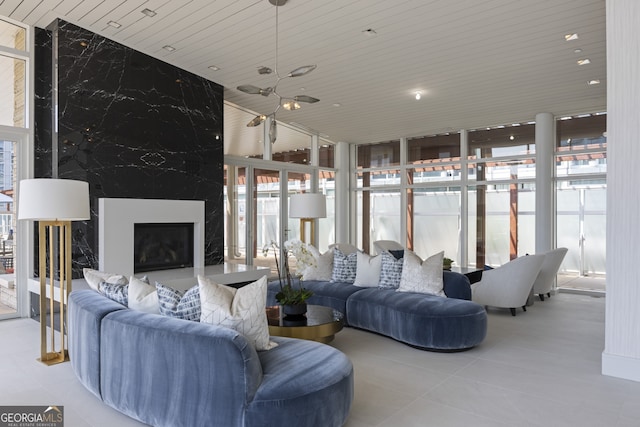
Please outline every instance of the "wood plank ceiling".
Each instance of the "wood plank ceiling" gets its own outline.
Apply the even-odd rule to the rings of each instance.
[[[279,9],[279,70],[282,75],[301,65],[318,64],[318,68],[307,76],[283,80],[278,91],[288,96],[305,94],[320,98],[319,104],[303,104],[299,111],[279,110],[277,120],[298,124],[315,131],[330,140],[363,143],[530,121],[541,111],[564,115],[606,110],[605,0],[398,0],[291,0]],[[244,83],[266,88],[275,82],[274,75],[257,75],[258,66],[275,67],[275,7],[265,0],[0,0],[0,14],[33,26],[45,27],[55,18],[61,18],[226,86],[224,99],[251,112],[231,116],[225,122],[225,140],[232,141],[234,129],[242,133],[253,112],[268,114],[275,108],[277,98],[244,94],[235,88]],[[261,126],[245,136],[259,140]],[[578,33],[579,39],[565,42],[565,34]],[[143,8],[157,12],[153,18],[142,13]],[[577,61],[588,57],[591,64],[579,66]],[[118,29],[108,25],[109,20],[122,24]],[[417,90],[423,92],[420,102],[413,97]],[[599,85],[587,85],[593,79],[601,80]],[[167,45],[175,47],[175,52],[162,49]],[[219,72],[207,67],[218,66]]]

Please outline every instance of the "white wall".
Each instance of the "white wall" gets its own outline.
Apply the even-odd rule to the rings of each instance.
[[[608,135],[607,212],[607,284],[605,338],[605,347],[602,358],[602,374],[640,381],[640,269],[637,264],[640,259],[640,198],[638,192],[640,185],[640,169],[638,165],[640,154],[640,28],[640,0],[607,0],[607,96],[608,106],[607,131]]]

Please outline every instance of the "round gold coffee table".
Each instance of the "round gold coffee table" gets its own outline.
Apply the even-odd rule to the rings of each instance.
[[[334,338],[335,334],[343,328],[345,315],[329,307],[314,305],[307,305],[307,312],[304,316],[296,317],[283,316],[281,306],[266,307],[270,335],[276,336],[297,338],[317,341],[323,343],[330,343]]]

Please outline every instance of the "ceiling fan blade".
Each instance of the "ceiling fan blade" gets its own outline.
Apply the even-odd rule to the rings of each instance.
[[[299,102],[314,103],[319,102],[320,100],[316,98],[310,96],[304,95],[298,95],[294,97],[294,100]]]
[[[266,116],[262,115],[258,115],[249,122],[246,126],[249,127],[254,127],[260,125],[266,118]]]
[[[237,87],[237,89],[243,92],[250,94],[260,94],[262,90],[261,88],[251,85],[241,85]]]
[[[317,68],[317,65],[308,65],[300,67],[299,67],[295,69],[288,74],[288,77],[296,77],[305,75],[309,73]]]

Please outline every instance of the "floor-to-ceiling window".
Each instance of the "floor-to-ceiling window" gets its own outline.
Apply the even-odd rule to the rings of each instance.
[[[26,298],[26,291],[16,278],[18,245],[20,236],[18,230],[27,230],[24,226],[19,228],[16,219],[16,184],[21,176],[19,167],[21,148],[28,141],[27,124],[27,114],[28,70],[29,58],[27,38],[28,34],[27,29],[12,21],[0,17],[0,100],[0,172],[0,319],[22,315],[23,299]]]
[[[300,239],[300,220],[288,217],[288,206],[289,196],[296,193],[319,192],[327,197],[327,217],[317,220],[317,239],[314,243],[323,251],[335,241],[335,188],[334,145],[314,135],[278,122],[278,137],[275,143],[265,147],[264,136],[254,128],[236,125],[255,116],[226,103],[225,108],[225,127],[237,128],[227,140],[227,129],[225,133],[225,186],[224,190],[226,207],[225,224],[225,261],[272,267],[272,273],[276,274],[274,253],[272,243],[281,248],[286,240]]]
[[[606,133],[606,113],[598,113],[561,117],[556,122],[556,204],[557,246],[570,249],[560,269],[565,279],[558,285],[584,290],[604,291],[606,264],[606,171],[607,164],[606,151],[607,144]],[[572,278],[588,278],[597,280],[575,280]]]

